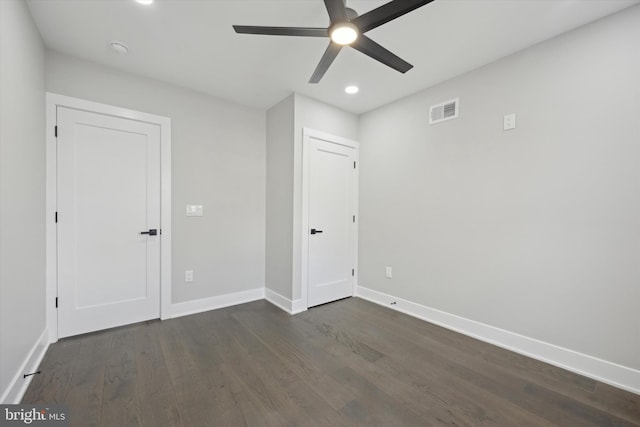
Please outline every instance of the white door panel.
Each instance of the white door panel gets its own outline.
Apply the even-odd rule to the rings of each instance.
[[[58,287],[59,303],[58,316],[60,337],[78,334],[159,317],[160,263],[160,236],[140,235],[141,231],[160,228],[160,139],[159,126],[132,120],[59,107],[57,112],[58,128]]]
[[[355,227],[353,216],[355,212],[354,187],[355,182],[354,159],[355,155],[353,148],[311,137],[308,144],[309,153],[308,216],[309,233],[308,238],[308,307],[314,306],[353,295],[354,278],[353,274],[355,250]]]

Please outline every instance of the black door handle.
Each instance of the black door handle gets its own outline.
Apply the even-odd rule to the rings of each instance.
[[[145,235],[147,235],[154,236],[158,234],[157,231],[157,229],[151,229],[147,231],[140,232],[140,234]]]
[[[323,233],[323,230],[318,230],[313,228],[310,230],[310,234],[314,235],[315,234]]]

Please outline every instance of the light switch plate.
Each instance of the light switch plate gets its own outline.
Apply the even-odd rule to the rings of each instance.
[[[186,216],[203,216],[203,206],[201,205],[186,205]]]
[[[513,113],[504,116],[504,124],[503,128],[504,130],[508,130],[515,129],[516,127],[516,115],[517,114]]]

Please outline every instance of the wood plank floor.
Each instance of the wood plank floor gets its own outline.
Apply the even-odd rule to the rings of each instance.
[[[376,426],[640,426],[640,396],[624,391],[447,330],[359,299],[352,298],[321,306],[292,317],[264,301],[256,302],[167,321],[153,321],[61,340],[51,346],[41,366],[42,373],[34,379],[22,401],[26,403],[68,403],[72,425],[81,426]]]

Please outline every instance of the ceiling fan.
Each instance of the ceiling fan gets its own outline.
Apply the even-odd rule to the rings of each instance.
[[[394,0],[364,14],[359,16],[353,9],[345,7],[346,0],[323,0],[330,18],[329,28],[252,26],[232,25],[236,33],[249,34],[312,37],[329,37],[331,40],[329,45],[310,79],[309,83],[318,83],[343,47],[350,46],[370,57],[402,73],[407,73],[413,66],[399,57],[364,35],[364,33],[384,24],[429,3],[435,0]]]

